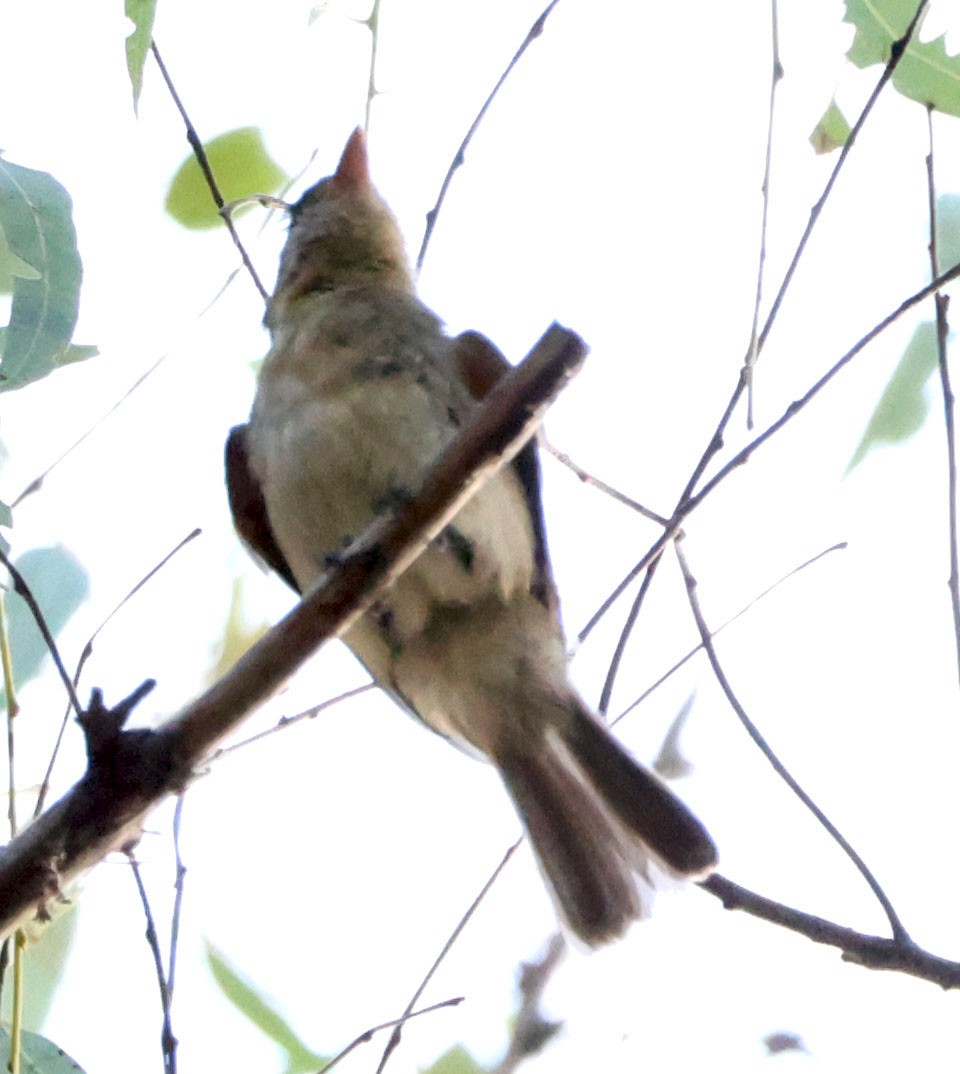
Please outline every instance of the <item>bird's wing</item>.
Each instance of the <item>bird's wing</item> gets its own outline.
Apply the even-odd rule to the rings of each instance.
[[[276,540],[269,518],[260,484],[249,465],[246,439],[247,425],[239,425],[230,430],[225,449],[225,463],[228,498],[235,526],[241,538],[256,555],[272,568],[296,591],[300,593],[300,588]]]
[[[536,441],[533,436],[516,456],[512,465],[520,481],[530,515],[534,537],[535,572],[531,592],[543,605],[555,611],[558,601],[549,558],[542,504],[539,460]],[[483,399],[510,369],[510,364],[496,346],[479,332],[467,331],[452,340],[453,357],[472,397],[477,400]]]

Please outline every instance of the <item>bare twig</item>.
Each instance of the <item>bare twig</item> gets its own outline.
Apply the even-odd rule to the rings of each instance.
[[[786,581],[798,574],[830,553],[847,548],[847,542],[839,542],[816,554],[797,566],[768,586],[743,606],[733,615],[712,631],[712,637],[716,637],[750,610],[760,601]],[[702,650],[702,641],[691,649],[660,676],[610,722],[613,727],[621,721]]]
[[[735,466],[745,462],[753,448],[749,445],[695,496],[694,491],[715,455],[722,449],[726,429],[752,375],[751,370],[764,346],[803,253],[856,139],[872,111],[881,92],[894,73],[916,28],[927,1],[922,0],[902,37],[893,44],[890,59],[856,122],[820,197],[815,204],[770,309],[762,330],[756,340],[751,342],[750,352],[741,369],[737,384],[706,447],[689,477],[677,503],[670,521],[671,533],[665,533],[621,581],[601,605],[578,635],[578,642],[582,642],[639,573],[658,557],[683,520],[710,489]],[[861,341],[863,346],[918,300],[918,296],[913,296],[897,312],[886,319]],[[774,432],[792,416],[792,407],[781,421],[752,443],[757,445]],[[815,386],[814,394],[834,374],[835,370]],[[929,292],[925,289],[920,295],[925,298]],[[959,265],[949,279],[960,270]]]
[[[682,513],[684,518],[695,508],[734,470],[745,464],[756,450],[790,421],[814,399],[838,373],[899,318],[935,293],[947,283],[960,277],[960,263],[941,274],[929,284],[908,298],[863,336],[801,397],[789,405],[781,417],[744,447],[731,459],[694,495],[683,504]]]
[[[884,938],[863,933],[781,904],[740,886],[719,874],[714,874],[698,885],[721,900],[726,909],[739,910],[797,933],[817,943],[840,948],[843,960],[871,969],[901,972],[933,983],[945,989],[960,989],[960,964],[929,953],[906,938]]]
[[[812,207],[809,218],[772,303],[755,347],[755,354],[759,355],[763,349],[804,252],[842,170],[859,135],[872,112],[881,93],[894,74],[916,29],[926,5],[926,0],[920,0],[914,15],[901,38],[893,44],[890,58],[856,121],[819,198]],[[704,452],[693,471],[679,500],[681,504],[692,494],[713,457],[722,448],[726,427],[746,387],[747,379],[742,369],[738,383]]]
[[[403,1018],[399,1021],[389,1039],[376,1070],[376,1074],[381,1074],[394,1051],[400,1043],[403,1023],[407,1020],[434,975],[447,956],[466,926],[489,892],[522,842],[522,837],[510,846],[467,910],[463,914],[428,970],[418,985],[406,1008]]]
[[[604,493],[620,503],[648,519],[664,527],[669,524],[669,520],[634,500],[596,476],[590,473],[577,464],[569,455],[561,451],[551,444],[545,436],[541,435],[540,442],[542,449],[571,471],[584,483]]]
[[[14,591],[23,598],[35,622],[60,676],[73,709],[79,715],[82,709],[72,681],[67,673],[54,639],[43,614],[27,582],[5,553],[0,548],[0,562],[10,575],[14,585]]]
[[[415,1011],[408,1011],[400,1018],[387,1021],[371,1027],[358,1036],[327,1063],[317,1074],[327,1074],[357,1047],[369,1042],[376,1033],[388,1028],[394,1027],[398,1028],[415,1018],[445,1008],[457,1006],[465,999],[461,996],[447,999],[428,1006]]]
[[[702,644],[716,679],[728,701],[751,739],[780,777],[845,853],[860,873],[882,907],[890,925],[894,939],[901,943],[913,943],[888,897],[868,866],[849,842],[792,775],[767,742],[747,713],[733,689],[721,665],[713,643],[713,638],[704,618],[697,593],[697,584],[683,552],[682,542],[678,540],[675,544],[675,549],[686,586],[689,602],[701,639]]]
[[[374,0],[370,15],[364,22],[371,35],[369,66],[368,71],[368,83],[365,107],[364,129],[369,135],[372,104],[379,92],[376,87],[376,68],[380,31],[379,17],[380,13],[381,0]]]
[[[554,324],[524,361],[510,371],[478,406],[425,479],[418,495],[375,523],[344,554],[295,609],[265,635],[216,683],[158,730],[120,731],[131,700],[122,709],[87,711],[83,716],[92,763],[78,784],[0,852],[0,939],[33,914],[44,912],[45,903],[106,854],[135,840],[146,812],[166,796],[181,790],[210,749],[298,668],[322,642],[343,631],[403,572],[484,482],[511,459],[533,433],[550,401],[581,364],[586,348],[574,334]],[[89,747],[96,731],[96,750]]]
[[[353,698],[377,689],[376,683],[369,682],[358,687],[342,692],[292,716],[282,716],[274,725],[243,740],[218,749],[210,756],[211,763],[263,739],[284,730],[297,723],[315,718],[323,712]]]
[[[938,291],[934,296],[938,365],[943,403],[946,438],[948,481],[948,529],[950,572],[948,583],[951,601],[958,673],[960,676],[960,563],[958,559],[958,528],[955,399],[951,384],[947,350],[949,327],[947,316],[949,297]],[[926,160],[930,235],[929,250],[932,276],[936,277],[940,272],[937,242],[937,213],[934,154],[933,107],[928,105],[927,115],[929,150]]]
[[[176,108],[180,114],[185,126],[186,137],[201,169],[218,211],[222,209],[225,203],[214,175],[201,140],[181,100],[158,49],[156,41],[151,40],[151,51]],[[222,217],[244,265],[244,266],[265,303],[269,297],[228,214]]]
[[[158,934],[149,900],[136,857],[132,845],[126,851],[143,909],[146,922],[145,936],[153,961],[160,996],[162,1015],[161,1047],[165,1074],[176,1074],[177,1064],[177,1040],[173,1032],[171,1014],[171,995],[165,975]]]
[[[530,46],[542,33],[547,19],[560,0],[550,0],[528,31],[523,41],[509,62],[481,107],[463,138],[445,175],[436,201],[432,209],[426,214],[426,226],[416,261],[417,273],[421,270],[437,219],[455,172],[464,164],[466,151],[488,110],[507,79],[519,61]]]
[[[604,680],[598,707],[599,713],[605,716],[608,710],[616,678],[631,634],[660,562],[662,558],[658,557],[650,561],[642,582],[620,634]]]
[[[778,0],[771,0],[771,76],[763,179],[761,188],[762,200],[761,226],[756,289],[750,338],[745,365],[747,389],[747,429],[753,429],[753,371],[757,360],[759,339],[758,332],[760,309],[762,301],[770,198],[770,182],[775,109],[777,88],[783,77],[783,69],[780,58],[778,24]]]
[[[172,832],[175,863],[174,903],[171,916],[170,944],[167,977],[167,991],[170,1003],[172,1004],[175,985],[180,926],[185,885],[186,869],[181,854],[181,842],[182,814],[186,795],[182,794],[178,796],[174,812]]]

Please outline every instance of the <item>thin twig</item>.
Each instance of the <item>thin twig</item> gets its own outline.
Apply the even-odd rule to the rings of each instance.
[[[161,1001],[162,1019],[161,1047],[165,1074],[176,1074],[177,1064],[177,1040],[173,1032],[170,1002],[170,994],[165,976],[158,935],[148,896],[142,878],[138,862],[131,845],[126,851],[141,901],[146,922],[145,936],[152,956]]]
[[[662,558],[658,557],[650,562],[617,641],[614,652],[610,661],[601,692],[598,708],[600,714],[605,716],[608,710],[614,686],[629,639]]]
[[[571,471],[584,483],[594,488],[648,519],[664,527],[669,526],[669,520],[629,497],[614,487],[584,469],[569,456],[552,445],[546,437],[541,435],[539,443],[542,449]]]
[[[859,135],[872,112],[881,93],[892,77],[916,28],[927,0],[921,0],[903,36],[893,44],[890,58],[856,121],[820,196],[812,207],[809,218],[772,303],[756,344],[756,351],[758,355],[763,349],[804,252],[842,170]],[[741,370],[741,376],[708,445],[693,471],[678,502],[682,503],[691,496],[712,458],[722,447],[726,427],[746,386],[746,379]]]
[[[783,575],[755,596],[732,616],[712,631],[712,637],[716,637],[753,608],[758,603],[785,582],[832,552],[847,549],[847,542],[843,541],[835,544],[823,550],[792,569],[787,574]],[[641,704],[701,651],[703,647],[702,642],[692,648],[648,687],[610,722],[611,727],[616,725]]]
[[[753,395],[754,387],[753,372],[758,356],[758,332],[766,259],[766,247],[770,198],[770,183],[775,110],[777,89],[784,73],[780,58],[778,24],[778,0],[771,0],[771,76],[763,179],[761,188],[762,202],[761,225],[755,298],[749,344],[745,363],[747,388],[747,428],[752,430],[754,424],[753,411],[754,400]]]
[[[151,51],[173,101],[185,125],[186,137],[194,154],[218,210],[222,209],[225,203],[214,175],[201,140],[181,100],[158,49],[155,39],[151,43]],[[226,215],[224,222],[246,269],[265,303],[269,297],[230,218]]]
[[[390,1057],[399,1044],[401,1039],[403,1022],[408,1018],[436,972],[447,956],[466,926],[489,892],[522,842],[522,837],[508,848],[501,860],[461,918],[452,932],[445,942],[436,958],[418,985],[408,1004],[403,1017],[399,1022],[390,1037],[376,1069],[376,1074],[382,1073]]]
[[[713,637],[704,618],[697,593],[697,583],[691,571],[682,547],[682,543],[679,539],[674,546],[687,591],[689,603],[708,659],[715,677],[723,692],[747,733],[777,774],[844,852],[860,873],[886,914],[894,939],[901,943],[913,943],[887,895],[860,855],[792,775],[765,739],[747,713],[733,689],[721,665],[713,643]]]
[[[935,293],[947,283],[960,277],[960,263],[938,276],[929,284],[908,298],[863,336],[801,397],[789,405],[781,417],[742,449],[719,470],[699,491],[685,502],[681,511],[684,518],[695,508],[734,470],[745,464],[756,450],[806,407],[842,369],[888,328],[907,312]]]
[[[376,87],[376,68],[380,28],[379,19],[381,0],[374,0],[372,10],[365,23],[371,33],[370,56],[368,74],[368,83],[365,107],[364,129],[369,135],[372,104],[379,92]]]
[[[455,172],[464,164],[466,151],[488,110],[507,79],[519,61],[530,46],[542,33],[547,19],[560,0],[550,0],[528,31],[523,41],[509,62],[479,110],[457,150],[445,175],[436,201],[433,207],[426,215],[426,226],[416,261],[417,273],[421,270],[437,219]]]
[[[726,909],[743,911],[753,916],[795,932],[817,943],[839,948],[845,961],[871,969],[901,972],[935,984],[944,989],[960,989],[960,964],[929,953],[907,938],[885,938],[862,933],[808,913],[789,907],[744,888],[718,873],[698,885],[719,899]]]
[[[376,1033],[388,1028],[399,1027],[413,1019],[445,1008],[457,1006],[462,1003],[465,997],[459,996],[435,1003],[415,1011],[409,1011],[399,1018],[381,1023],[368,1029],[357,1037],[334,1057],[320,1070],[317,1074],[327,1074],[349,1054],[359,1046],[369,1042]]]
[[[956,455],[955,399],[952,389],[947,350],[949,327],[947,313],[950,298],[938,291],[934,296],[938,365],[943,403],[946,438],[948,481],[948,527],[950,574],[948,582],[953,618],[958,676],[960,676],[960,563],[958,556],[957,466]],[[939,274],[939,258],[937,240],[938,229],[934,155],[933,107],[928,105],[927,118],[929,151],[926,160],[930,237],[929,248],[932,277]]]
[[[806,247],[856,139],[872,111],[881,92],[894,73],[915,30],[927,0],[921,1],[904,35],[893,45],[890,59],[856,122],[820,197],[815,204],[770,309],[759,337],[751,341],[752,364],[746,359],[741,369],[737,384],[706,447],[701,455],[677,501],[671,523],[675,532],[690,509],[707,492],[705,488],[695,497],[694,491],[712,459],[723,447],[726,428],[752,376],[752,369],[763,348]],[[663,548],[672,535],[664,534],[658,541],[631,570],[604,601],[579,634],[578,641],[582,642],[637,575],[660,555]],[[742,462],[749,456],[742,453],[736,458]],[[724,474],[735,464],[741,464],[736,461],[720,472]],[[706,488],[713,486],[718,481],[716,476]],[[890,317],[879,328],[886,327]]]
[[[210,757],[210,763],[272,735],[284,730],[301,721],[315,718],[326,710],[346,701],[377,689],[377,683],[369,682],[360,686],[342,692],[292,716],[282,716],[273,726],[235,743],[217,749]]]
[[[110,612],[93,632],[82,650],[73,679],[74,688],[78,687],[83,668],[93,651],[94,641],[113,618],[128,602],[137,593],[184,547],[201,533],[200,528],[196,528],[183,539],[132,588],[126,595]],[[71,713],[69,705],[63,716],[37,797],[33,815],[35,820],[42,812],[51,783],[53,769],[56,763]]]
[[[175,864],[174,902],[171,917],[170,943],[166,984],[169,1002],[172,1006],[174,994],[182,908],[185,886],[186,869],[181,854],[181,838],[182,816],[186,794],[179,794],[174,812],[172,829]]]
[[[0,562],[10,575],[14,585],[14,591],[24,599],[58,671],[74,711],[79,715],[82,709],[72,681],[67,673],[54,639],[43,614],[27,582],[5,553],[0,548]]]

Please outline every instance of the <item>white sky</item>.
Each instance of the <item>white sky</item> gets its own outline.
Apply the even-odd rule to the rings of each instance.
[[[518,359],[555,317],[584,334],[593,354],[548,419],[549,437],[587,468],[666,514],[714,427],[738,375],[752,314],[769,62],[768,3],[640,5],[563,0],[487,118],[448,197],[422,277],[422,294],[455,331],[477,326]],[[182,128],[155,70],[149,64],[138,120],[130,108],[119,7],[36,0],[4,9],[0,26],[1,143],[9,160],[50,171],[71,191],[86,274],[78,342],[99,344],[102,356],[3,400],[2,432],[9,453],[0,498],[9,499],[89,426],[162,354],[162,369],[62,465],[16,516],[17,548],[62,540],[91,570],[92,596],[64,637],[70,658],[121,596],[194,525],[205,531],[101,636],[86,678],[116,700],[148,675],[161,683],[140,717],[159,721],[198,690],[210,665],[237,573],[246,577],[250,620],[276,619],[290,598],[249,563],[229,529],[220,454],[227,428],[245,417],[264,344],[259,298],[243,277],[204,315],[236,260],[225,233],[186,233],[162,214],[165,186],[186,152]],[[722,638],[721,657],[742,701],[785,761],[873,867],[917,941],[942,955],[960,957],[954,841],[960,720],[946,578],[945,453],[936,397],[928,426],[908,446],[876,453],[847,480],[842,473],[917,317],[870,349],[687,524],[687,547],[708,619],[716,625],[774,580],[838,539],[851,544],[779,589]],[[182,1071],[280,1069],[274,1048],[219,999],[200,957],[205,936],[274,997],[312,1047],[332,1054],[369,1025],[395,1016],[518,828],[494,775],[402,718],[384,698],[365,698],[220,763],[190,791],[185,813],[186,900],[175,1015]],[[695,890],[663,895],[654,918],[610,951],[568,958],[547,997],[567,1031],[529,1071],[759,1069],[768,1032],[798,1032],[810,1052],[775,1061],[830,1070],[955,1070],[955,1000],[929,984],[843,965],[837,953],[735,914]],[[891,92],[882,100],[818,229],[757,373],[757,423],[762,429],[882,316],[926,282],[925,113]],[[278,161],[293,174],[318,150],[304,185],[330,170],[365,104],[367,34],[335,9],[308,27],[307,0],[258,5],[163,0],[155,29],[165,59],[201,136],[258,124]],[[622,725],[629,746],[649,758],[685,697],[698,691],[684,746],[697,771],[678,788],[716,835],[725,874],[766,894],[863,930],[883,932],[883,916],[858,876],[748,744],[702,661],[692,663]],[[379,83],[370,136],[374,174],[415,248],[446,166],[475,111],[543,2],[383,0]],[[78,940],[46,1030],[90,1072],[159,1069],[159,1008],[133,885],[123,865],[105,864],[86,881]],[[517,961],[534,957],[552,927],[551,911],[529,857],[513,863],[423,1001],[467,994],[466,1004],[411,1024],[390,1069],[413,1071],[459,1040],[490,1061],[502,1048]],[[848,68],[841,3],[781,4],[781,47],[786,76],[780,91],[767,267],[772,291],[833,161],[814,157],[806,139],[834,91],[852,118],[878,75]],[[545,462],[550,541],[571,634],[655,537],[654,528]],[[674,562],[666,560],[634,638],[612,706],[618,712],[690,647],[695,633]],[[331,645],[255,723],[259,728],[363,678],[346,651]],[[140,850],[161,917],[170,893],[169,813],[159,812]],[[587,698],[597,698],[625,602],[578,655],[573,672]],[[284,228],[254,215],[241,229],[269,286]],[[937,120],[939,189],[960,192],[957,122]],[[53,680],[27,691],[24,722],[59,719],[63,701]],[[74,731],[61,786],[79,774],[82,748]],[[372,1070],[377,1044],[358,1051],[342,1070]],[[936,9],[941,28],[960,23],[956,0]],[[23,732],[22,783],[35,780],[29,749]],[[747,435],[735,419],[729,447]]]

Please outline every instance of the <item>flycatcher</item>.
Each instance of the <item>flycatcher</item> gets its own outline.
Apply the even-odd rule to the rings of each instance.
[[[566,649],[546,545],[536,446],[532,441],[464,506],[451,524],[343,638],[381,687],[425,725],[494,765],[520,816],[562,921],[585,943],[595,946],[620,935],[643,912],[651,859],[675,877],[703,877],[716,866],[716,848],[699,821],[657,777],[636,762],[585,704],[568,681]],[[227,481],[235,524],[242,538],[297,591],[309,589],[343,548],[375,519],[415,493],[425,474],[470,412],[509,366],[492,344],[476,333],[447,337],[438,318],[419,301],[397,222],[371,183],[364,136],[359,129],[349,139],[334,175],[315,184],[291,209],[290,231],[265,319],[273,342],[262,369],[249,423],[232,430],[227,446]]]

